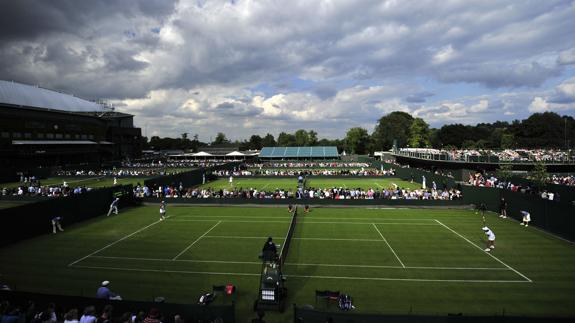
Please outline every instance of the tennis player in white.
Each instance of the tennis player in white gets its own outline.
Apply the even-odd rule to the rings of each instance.
[[[520,225],[524,225],[526,227],[528,226],[530,221],[531,221],[530,214],[529,212],[523,210],[519,212],[522,214],[522,223],[521,221]]]
[[[487,248],[484,250],[487,252],[491,251],[490,250],[495,248],[494,244],[495,242],[495,235],[492,230],[491,230],[487,227],[483,227],[482,229],[487,236],[488,237]]]

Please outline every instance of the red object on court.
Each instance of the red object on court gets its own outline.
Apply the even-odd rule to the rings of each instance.
[[[230,284],[226,285],[225,289],[225,293],[228,295],[232,295],[235,291],[236,287],[234,285]]]

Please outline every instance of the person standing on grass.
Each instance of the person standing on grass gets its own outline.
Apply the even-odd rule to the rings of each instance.
[[[495,235],[492,230],[485,226],[482,229],[488,238],[487,244],[487,248],[484,251],[488,252],[495,248],[495,244],[494,246],[495,240]]]
[[[54,234],[58,231],[56,230],[63,231],[64,231],[61,225],[61,223],[63,219],[63,217],[57,216],[51,220],[53,230],[52,230]]]
[[[160,206],[160,221],[164,220],[166,217],[166,205],[165,201],[162,200]]]
[[[520,212],[522,216],[522,222],[519,224],[526,227],[528,226],[530,221],[531,221],[530,214],[529,212],[522,210]]]
[[[507,218],[507,203],[504,198],[501,198],[500,205],[500,217],[503,218]]]
[[[231,175],[230,174],[229,181],[230,186],[233,186],[233,176]]]
[[[120,198],[116,197],[111,204],[107,215],[108,217],[112,212],[117,215],[118,213],[118,206]]]

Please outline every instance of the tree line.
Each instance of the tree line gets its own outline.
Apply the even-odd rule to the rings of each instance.
[[[268,132],[265,136],[253,135],[247,140],[230,141],[223,132],[219,132],[211,143],[199,142],[197,133],[190,139],[187,133],[183,133],[180,138],[161,138],[157,136],[151,137],[149,141],[144,137],[144,148],[157,150],[178,149],[197,151],[206,146],[237,147],[241,150],[258,149],[268,146],[337,146],[339,151],[355,154],[367,154],[374,151],[389,150],[397,140],[398,147],[429,148],[449,149],[454,148],[493,149],[522,148],[569,149],[575,142],[575,119],[570,116],[561,116],[553,112],[536,113],[523,120],[516,120],[509,122],[480,123],[476,125],[450,124],[437,128],[432,128],[422,118],[415,118],[406,112],[394,111],[380,118],[371,134],[365,128],[355,127],[348,130],[343,139],[319,139],[317,131],[300,129],[292,133],[282,132],[276,137]]]

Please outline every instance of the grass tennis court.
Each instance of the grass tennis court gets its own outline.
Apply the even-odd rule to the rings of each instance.
[[[315,303],[315,290],[339,290],[352,296],[358,312],[397,314],[444,314],[461,311],[467,315],[487,314],[569,316],[575,315],[575,246],[532,228],[520,227],[517,222],[488,215],[488,224],[497,235],[496,249],[490,254],[483,251],[484,239],[480,217],[470,210],[422,209],[315,208],[308,214],[300,212],[284,270],[289,297],[287,303],[310,304],[323,309],[324,303]],[[266,238],[271,235],[282,245],[292,217],[287,208],[207,207],[168,206],[168,220],[160,222],[157,205],[124,210],[117,216],[101,217],[73,227],[65,227],[63,234],[47,235],[20,243],[0,250],[2,278],[14,288],[29,291],[93,296],[100,281],[110,279],[112,288],[127,299],[150,300],[155,296],[163,296],[170,302],[186,303],[195,302],[201,293],[210,291],[212,285],[233,283],[238,287],[237,312],[239,322],[245,322],[257,296],[261,264],[257,257]],[[266,320],[272,322],[292,322],[289,308],[284,314],[267,313]]]
[[[34,202],[35,201],[24,200],[20,201],[10,200],[0,200],[0,209],[9,208],[18,206]]]
[[[421,188],[421,184],[413,183],[396,178],[386,177],[376,178],[372,177],[366,178],[352,178],[348,179],[336,178],[321,178],[313,177],[306,180],[306,187],[323,188],[341,187],[349,189],[361,188],[363,190],[371,189],[378,190],[393,188],[397,185],[402,188],[415,189]]]
[[[394,183],[403,188],[408,188],[413,189],[420,188],[420,184],[416,183],[412,183],[396,178],[387,177],[375,178],[371,177],[367,178],[325,178],[309,177],[306,181],[306,187],[322,188],[330,188],[334,187],[341,188],[360,188],[365,190],[371,188],[375,189],[390,188],[394,187]],[[259,190],[273,190],[278,189],[293,190],[297,189],[297,178],[257,178],[235,177],[231,185],[228,178],[221,178],[198,187],[203,188],[222,189],[239,188],[247,189],[251,188]]]
[[[62,185],[65,181],[69,186],[74,187],[83,186],[91,188],[111,187],[114,186],[114,182],[113,177],[95,176],[91,177],[52,177],[40,180],[40,185]],[[143,184],[145,180],[150,177],[138,177],[117,177],[117,185],[126,185],[131,184],[135,186],[138,183]],[[23,183],[15,182],[11,183],[0,184],[0,187],[16,188],[23,185]]]

